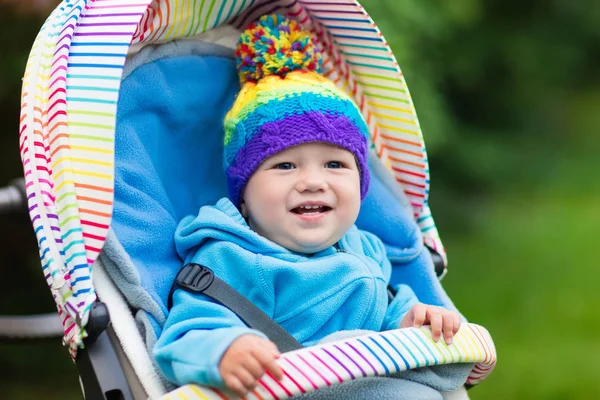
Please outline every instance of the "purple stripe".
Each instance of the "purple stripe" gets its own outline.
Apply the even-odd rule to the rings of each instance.
[[[332,144],[350,151],[356,158],[361,177],[361,199],[365,198],[369,184],[369,175],[367,161],[367,147],[366,138],[358,127],[346,115],[332,115],[314,111],[309,111],[303,114],[290,116],[280,120],[264,123],[253,137],[238,150],[235,158],[226,171],[226,175],[230,199],[238,207],[243,191],[251,175],[262,162],[269,157],[286,149],[303,143],[318,142]]]
[[[367,375],[367,374],[361,366],[341,348],[337,345],[334,345],[335,349],[336,348],[342,353],[352,362],[358,367],[364,377],[368,376]]]
[[[378,376],[378,373],[376,369],[362,353],[348,342],[345,342],[345,344],[346,344],[356,352],[363,360],[369,364],[369,365],[373,370],[376,376]]]
[[[77,32],[73,35],[76,36],[122,36],[129,35],[132,33],[126,32],[85,32],[87,33],[81,32]]]
[[[364,15],[364,13],[360,11],[346,11],[340,10],[320,9],[311,9],[307,7],[307,9],[311,11],[312,12],[333,13],[336,14],[353,14]]]
[[[306,375],[303,371],[294,364],[289,358],[285,358],[285,360],[297,370],[303,377],[309,381],[315,390],[319,389],[318,388],[318,386],[314,383],[312,379]]]
[[[106,13],[106,14],[86,15],[85,18],[106,17],[112,17],[131,16],[138,16],[141,14],[137,13]]]
[[[77,26],[80,27],[85,27],[104,26],[137,26],[137,23],[133,22],[107,22],[105,23],[82,23]]]
[[[342,363],[340,362],[338,358],[335,357],[332,353],[327,350],[323,348],[322,350],[326,353],[332,358],[342,367],[349,373],[352,379],[355,379],[355,377],[353,373]]]
[[[344,381],[343,380],[336,371],[332,368],[319,357],[313,352],[311,351],[309,351],[310,354],[320,362],[335,375],[340,383]]]
[[[312,5],[333,5],[337,7],[338,6],[345,6],[356,7],[356,5],[354,4],[348,4],[329,2],[312,2],[308,3],[304,3],[307,5],[309,4]]]

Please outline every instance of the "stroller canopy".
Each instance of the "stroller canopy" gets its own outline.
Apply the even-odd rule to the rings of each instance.
[[[317,1],[293,0],[65,0],[57,7],[40,30],[32,48],[23,81],[20,142],[30,213],[37,237],[44,274],[55,299],[73,357],[86,334],[84,329],[91,306],[96,298],[91,279],[92,266],[104,244],[111,221],[114,190],[114,152],[117,105],[122,74],[130,47],[195,36],[225,23],[241,29],[262,15],[277,12],[290,15],[314,32],[324,52],[323,74],[354,97],[368,123],[373,148],[408,197],[426,244],[446,257],[428,207],[429,177],[426,152],[415,110],[404,79],[392,52],[375,24],[357,1],[347,0]]]

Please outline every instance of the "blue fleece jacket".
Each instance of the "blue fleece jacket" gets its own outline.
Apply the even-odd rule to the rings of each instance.
[[[235,206],[227,199],[222,199],[214,206],[203,206],[196,217],[188,216],[178,226],[175,237],[177,251],[186,263],[194,262],[208,267],[272,318],[304,345],[314,344],[324,337],[337,331],[358,329],[380,331],[398,328],[401,319],[417,300],[411,288],[400,284],[396,296],[388,306],[387,286],[391,275],[391,268],[383,244],[375,235],[352,227],[336,246],[311,255],[295,253],[263,237],[251,230]],[[206,385],[223,386],[217,366],[224,352],[235,339],[244,334],[254,334],[265,337],[262,333],[248,328],[234,313],[203,295],[176,289],[173,296],[173,305],[162,332],[154,348],[154,355],[160,369],[171,382],[181,385],[193,382]]]

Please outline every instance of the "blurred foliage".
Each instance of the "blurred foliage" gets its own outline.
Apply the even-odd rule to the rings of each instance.
[[[594,308],[600,301],[598,263],[592,253],[600,230],[600,174],[596,164],[600,147],[600,77],[596,60],[600,59],[600,8],[595,0],[528,0],[363,0],[363,4],[388,40],[408,82],[427,143],[432,178],[431,201],[438,227],[448,249],[451,271],[444,283],[454,301],[471,320],[487,327],[495,338],[500,363],[488,381],[470,392],[472,399],[507,398],[580,399],[600,398],[597,366],[600,362],[600,314]],[[36,11],[38,2],[12,2],[11,12],[0,7],[0,115],[4,129],[0,175],[4,182],[21,173],[17,147],[20,82],[29,49],[43,20]],[[73,367],[58,342],[0,344],[0,390],[10,398],[55,398],[77,396],[78,387]],[[35,312],[52,309],[50,297],[44,297],[44,285],[30,232],[14,221],[7,231],[14,232],[0,258],[13,284],[0,297],[10,299],[24,290],[35,294],[30,304],[0,302],[2,313]],[[64,379],[72,384],[50,391],[52,379]],[[7,268],[25,264],[27,268]]]

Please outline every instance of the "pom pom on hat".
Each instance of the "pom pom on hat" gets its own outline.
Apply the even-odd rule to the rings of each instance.
[[[297,22],[280,15],[266,15],[250,25],[242,34],[236,50],[236,55],[239,77],[242,84],[249,82],[256,82],[265,76],[277,75],[283,78],[290,72],[296,70],[306,70],[320,73],[322,60],[320,51],[313,43],[310,32],[301,28]]]

